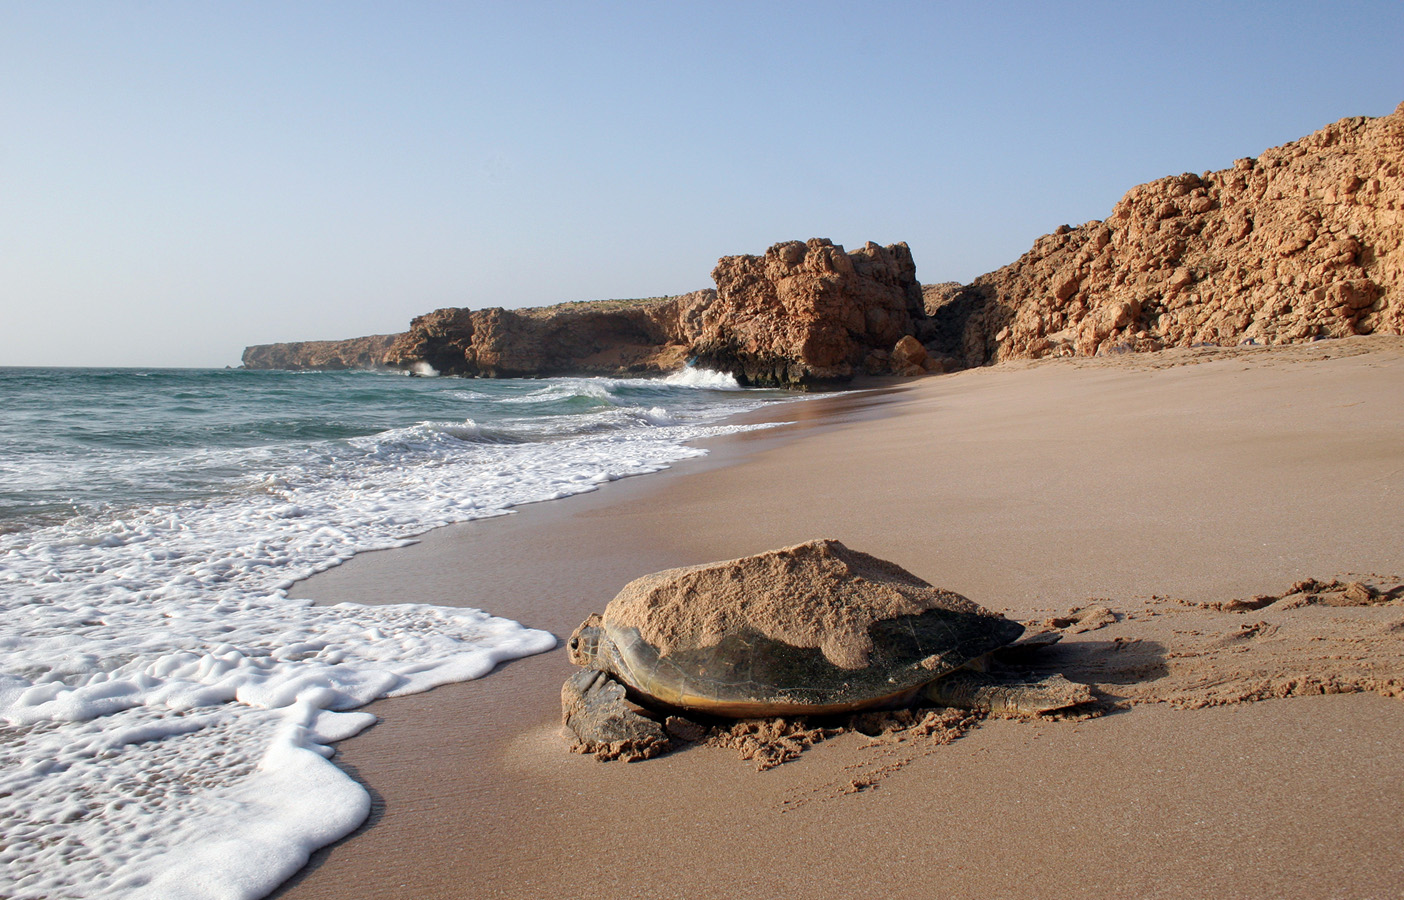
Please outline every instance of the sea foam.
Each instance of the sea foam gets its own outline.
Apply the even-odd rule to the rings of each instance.
[[[400,546],[430,527],[508,512],[517,505],[577,494],[619,477],[650,472],[703,452],[685,442],[740,429],[677,416],[648,397],[637,404],[616,399],[607,408],[542,418],[425,421],[346,440],[237,451],[244,474],[232,491],[202,500],[128,509],[118,517],[89,516],[0,536],[0,897],[80,897],[257,898],[303,866],[310,852],[354,830],[370,809],[365,791],[330,762],[332,742],[351,736],[375,720],[356,706],[483,675],[503,660],[550,650],[555,636],[478,611],[416,604],[315,606],[286,596],[292,583],[365,550]],[[583,392],[580,384],[549,383],[538,390],[568,404]],[[620,393],[612,385],[588,380],[584,395]]]
[[[728,373],[691,366],[690,365],[661,379],[666,384],[679,386],[698,387],[714,390],[741,390],[741,386],[735,377]]]

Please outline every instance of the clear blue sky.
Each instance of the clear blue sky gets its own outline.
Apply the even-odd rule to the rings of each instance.
[[[909,242],[923,282],[970,279],[1013,260],[1057,225],[1104,217],[1129,187],[1167,174],[1222,168],[1350,115],[1388,115],[1404,98],[1404,3],[826,3],[698,3],[0,2],[0,365],[235,365],[245,344],[402,331],[414,315],[444,306],[527,306],[566,300],[650,296],[707,287],[718,256],[760,252],[776,241],[822,236],[843,244]]]

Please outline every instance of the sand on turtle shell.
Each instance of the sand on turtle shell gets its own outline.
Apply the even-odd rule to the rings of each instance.
[[[872,645],[867,628],[876,621],[942,608],[972,614],[994,615],[961,595],[934,587],[897,565],[851,549],[834,540],[818,540],[734,560],[662,571],[631,581],[607,606],[604,619],[617,626],[637,628],[644,639],[664,653],[713,645],[725,635],[745,629],[759,630],[766,636],[798,647],[818,648],[833,665],[850,670],[867,666]]]

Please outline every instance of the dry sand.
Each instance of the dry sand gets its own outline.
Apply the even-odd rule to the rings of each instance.
[[[376,803],[368,827],[324,851],[278,894],[287,898],[608,897],[1397,897],[1404,896],[1404,705],[1400,698],[1404,604],[1343,586],[1358,581],[1387,593],[1404,574],[1404,339],[1371,337],[1282,349],[1180,351],[1141,357],[1009,365],[910,382],[897,391],[808,401],[783,408],[799,425],[713,442],[713,457],[587,495],[433,533],[413,548],[365,555],[299,586],[299,594],[325,600],[416,601],[477,606],[565,636],[631,579],[663,568],[737,557],[818,537],[834,537],[1014,618],[1064,630],[1059,662],[1070,675],[1098,684],[1113,711],[1077,721],[935,720],[904,741],[841,734],[764,773],[726,748],[699,746],[639,764],[606,763],[568,753],[559,729],[559,686],[570,670],[563,649],[506,665],[485,679],[373,705],[383,722],[339,747],[338,761],[368,786]],[[1341,589],[1289,591],[1303,579],[1341,580]]]

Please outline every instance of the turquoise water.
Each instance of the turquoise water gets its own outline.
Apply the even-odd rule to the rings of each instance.
[[[727,376],[691,370],[665,380],[559,379],[498,381],[406,377],[379,372],[299,373],[232,370],[11,369],[0,373],[0,897],[259,897],[272,890],[315,850],[356,828],[370,810],[367,792],[328,761],[330,746],[374,721],[355,709],[373,700],[487,675],[499,661],[553,649],[557,636],[480,611],[406,603],[370,607],[347,603],[315,606],[286,597],[290,584],[366,550],[402,546],[432,526],[508,513],[521,504],[562,498],[703,453],[691,441],[740,429],[721,420],[784,395],[742,390]]]
[[[0,368],[0,531],[164,503],[196,500],[236,490],[251,479],[273,474],[331,446],[345,454],[350,439],[382,435],[392,440],[398,429],[434,422],[464,441],[530,442],[566,439],[611,430],[704,423],[778,397],[774,393],[739,391],[727,377],[704,372],[668,381],[635,379],[480,380],[413,378],[374,372],[305,373],[234,370]]]

